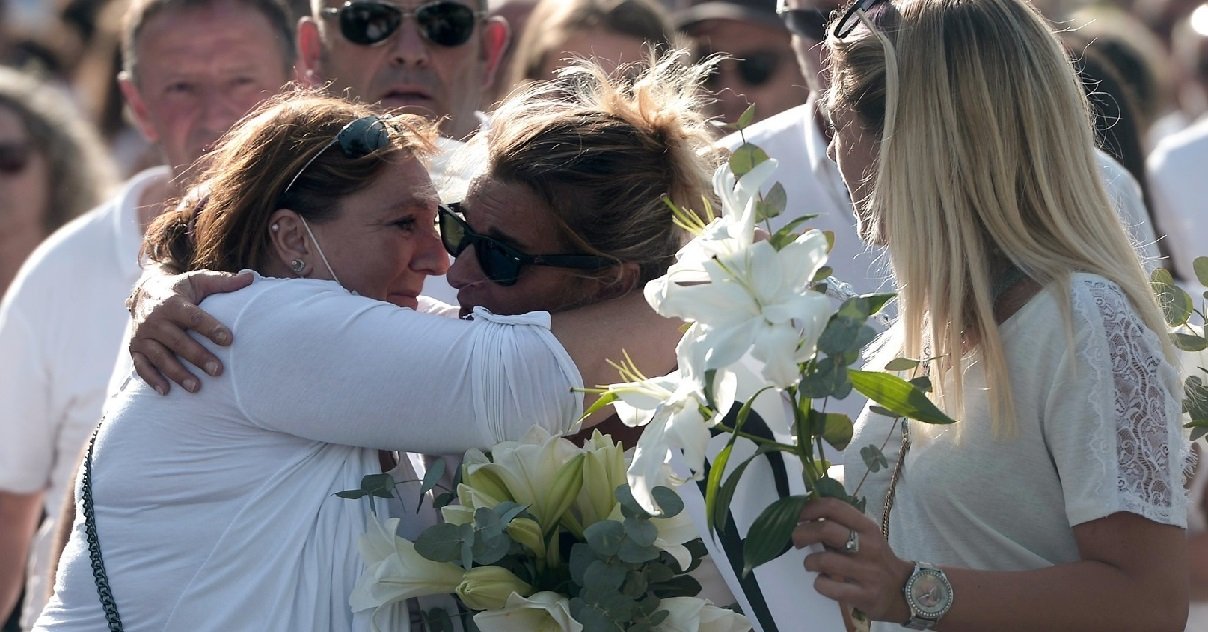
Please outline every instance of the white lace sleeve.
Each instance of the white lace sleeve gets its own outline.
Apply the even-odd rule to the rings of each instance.
[[[1144,325],[1119,287],[1101,276],[1075,275],[1071,282],[1077,377],[1071,382],[1088,388],[1067,390],[1064,396],[1085,401],[1070,401],[1066,410],[1074,419],[1061,419],[1062,430],[1050,428],[1053,453],[1061,475],[1071,525],[1075,525],[1122,511],[1133,513],[1159,523],[1185,526],[1187,498],[1182,484],[1188,446],[1180,427],[1181,387],[1177,369],[1166,360],[1157,334]],[[1078,442],[1082,435],[1084,455],[1070,448]]]

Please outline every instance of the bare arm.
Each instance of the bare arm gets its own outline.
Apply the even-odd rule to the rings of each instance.
[[[1106,632],[1114,631],[1182,631],[1188,613],[1187,544],[1183,528],[1159,524],[1129,513],[1117,513],[1072,528],[1082,560],[1029,571],[981,571],[944,567],[955,593],[952,608],[939,624],[944,632],[965,630],[992,631],[1036,630]],[[822,573],[814,584],[821,594],[861,609],[876,620],[903,623],[910,615],[901,590],[914,565],[897,557],[881,536],[877,525],[853,507],[835,499],[822,499],[808,504],[794,533],[794,545],[801,547],[819,542],[833,548],[806,557],[805,568]],[[860,535],[860,550],[854,555],[839,552],[851,528]]]
[[[36,530],[41,513],[42,503],[42,492],[23,494],[0,491],[0,621],[7,619],[15,607],[23,586],[30,543]]]

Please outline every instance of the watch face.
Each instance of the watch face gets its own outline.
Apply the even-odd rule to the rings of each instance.
[[[933,569],[921,569],[909,580],[908,593],[919,615],[930,617],[937,617],[945,613],[951,604],[951,589],[949,585],[939,572]]]

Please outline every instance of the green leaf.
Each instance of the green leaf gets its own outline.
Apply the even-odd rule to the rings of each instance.
[[[651,545],[641,545],[630,539],[626,539],[620,546],[617,553],[617,557],[623,562],[631,564],[641,564],[655,560],[659,557],[661,550]]]
[[[1194,273],[1199,283],[1203,286],[1208,286],[1208,257],[1201,256],[1195,258],[1193,261],[1193,267]]]
[[[848,375],[855,389],[873,401],[897,415],[906,417],[927,423],[947,424],[956,422],[938,408],[924,393],[914,385],[891,374],[849,369]]]
[[[346,499],[360,499],[368,494],[364,491],[359,489],[357,490],[347,490],[334,493],[338,497]]]
[[[729,160],[729,165],[731,170],[737,178],[740,178],[748,173],[758,165],[768,160],[769,158],[765,151],[757,146],[746,142],[733,152]]]
[[[813,370],[803,376],[798,385],[798,394],[811,399],[818,399],[826,397],[844,398],[849,394],[852,386],[848,378],[848,372],[844,358],[827,357],[818,361],[814,366]]]
[[[728,511],[729,502],[732,496],[723,499],[721,495],[723,490],[722,479],[738,435],[734,432],[728,439],[726,444],[718,453],[710,467],[706,480],[705,499],[705,511],[707,528],[711,537],[716,531],[718,526],[724,527]],[[747,463],[743,462],[736,471],[744,470]],[[719,506],[727,510],[718,516],[718,510]]]
[[[814,485],[814,491],[821,497],[837,498],[847,500],[848,495],[843,485],[835,479],[828,476],[823,476],[816,481]]]
[[[755,104],[751,104],[739,117],[734,125],[735,130],[743,130],[750,126],[754,122],[755,112]]]
[[[832,267],[824,265],[822,266],[816,271],[812,282],[821,282],[835,273]]]
[[[1176,327],[1186,324],[1194,310],[1194,306],[1189,295],[1174,283],[1173,279],[1167,270],[1158,267],[1151,275],[1151,285],[1158,301],[1163,311],[1164,317],[1169,326]]]
[[[459,525],[447,523],[442,523],[430,527],[424,530],[414,542],[415,551],[425,558],[433,561],[454,563],[458,562],[461,556],[463,541],[463,535]]]
[[[796,240],[799,235],[796,231],[797,227],[804,223],[817,217],[815,214],[798,217],[790,221],[772,234],[769,239],[769,242],[777,252]]]
[[[930,378],[926,375],[922,375],[908,380],[908,382],[923,392],[928,393],[932,392],[933,387]]]
[[[1198,335],[1175,332],[1170,335],[1174,346],[1181,350],[1191,352],[1197,352],[1208,348],[1208,338]]]
[[[595,553],[605,556],[613,556],[617,554],[621,545],[626,539],[626,532],[622,523],[609,520],[603,520],[587,527],[584,531],[584,538]]]
[[[853,436],[853,424],[851,420],[847,415],[839,413],[826,413],[824,423],[823,438],[828,444],[841,451],[845,449],[850,442]]]
[[[1191,419],[1193,425],[1208,425],[1208,389],[1200,376],[1189,376],[1184,383],[1184,392],[1183,411],[1187,413]]]
[[[872,444],[860,449],[860,454],[864,464],[870,472],[875,473],[881,470],[888,468],[888,462],[882,451],[878,446]]]
[[[743,576],[748,575],[754,568],[783,554],[790,545],[791,535],[799,520],[799,516],[807,501],[805,496],[790,496],[782,498],[765,508],[752,524],[744,543],[744,563]]]
[[[614,402],[619,399],[619,395],[614,392],[607,392],[601,394],[583,414],[581,419],[584,419],[603,408],[610,405]]]
[[[683,510],[684,506],[683,502],[676,492],[669,488],[664,486],[657,486],[651,490],[651,494],[654,500],[662,511],[659,518],[670,518],[676,516]]]
[[[698,595],[702,589],[701,585],[696,579],[689,575],[679,575],[670,580],[659,584],[652,587],[653,593],[661,599],[666,598],[690,596],[694,597]]]
[[[892,360],[884,366],[886,371],[896,372],[913,370],[919,366],[920,361],[903,357],[899,357]]]
[[[626,518],[622,523],[627,536],[632,541],[642,546],[652,546],[658,537],[658,529],[648,518]]]
[[[869,309],[869,316],[879,313],[885,306],[896,297],[896,293],[876,293],[863,295],[860,297],[868,301]]]
[[[433,500],[432,504],[434,509],[440,510],[439,509],[449,505],[457,498],[455,492],[445,492],[436,496]]]
[[[774,218],[782,214],[787,204],[787,194],[784,187],[781,183],[776,182],[756,205],[756,209],[755,221],[758,223]]]
[[[395,482],[391,475],[384,473],[363,476],[361,483],[361,489],[370,495],[383,498],[394,498]]]
[[[425,473],[422,483],[420,493],[421,496],[434,489],[444,475],[446,470],[446,460],[442,457],[434,460]],[[417,512],[418,510],[418,502],[417,504]]]
[[[711,535],[719,528],[724,529],[729,517],[729,509],[738,483],[747,466],[761,454],[757,453],[748,458],[737,466],[731,474],[717,490],[712,503],[706,498],[706,514],[709,518],[708,523]],[[719,481],[724,471],[724,465],[720,466],[715,462],[710,471],[710,486],[715,473]]]

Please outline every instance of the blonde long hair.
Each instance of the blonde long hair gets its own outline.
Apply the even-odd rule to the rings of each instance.
[[[964,400],[962,362],[965,341],[976,341],[986,375],[993,430],[997,437],[1015,433],[1010,377],[994,311],[993,264],[1012,264],[1041,285],[1055,284],[1067,329],[1071,331],[1070,275],[1075,272],[1095,273],[1118,284],[1150,330],[1165,332],[1163,318],[1138,259],[1104,189],[1096,159],[1090,109],[1070,63],[1043,17],[1023,0],[909,0],[886,3],[861,16],[863,25],[844,38],[828,37],[832,83],[827,102],[830,107],[845,107],[880,138],[875,181],[868,203],[875,233],[884,236],[900,292],[899,323],[892,349],[909,357],[944,358],[944,379],[933,379],[940,404],[960,418]],[[1177,362],[1171,343],[1162,335],[1166,357]]]

